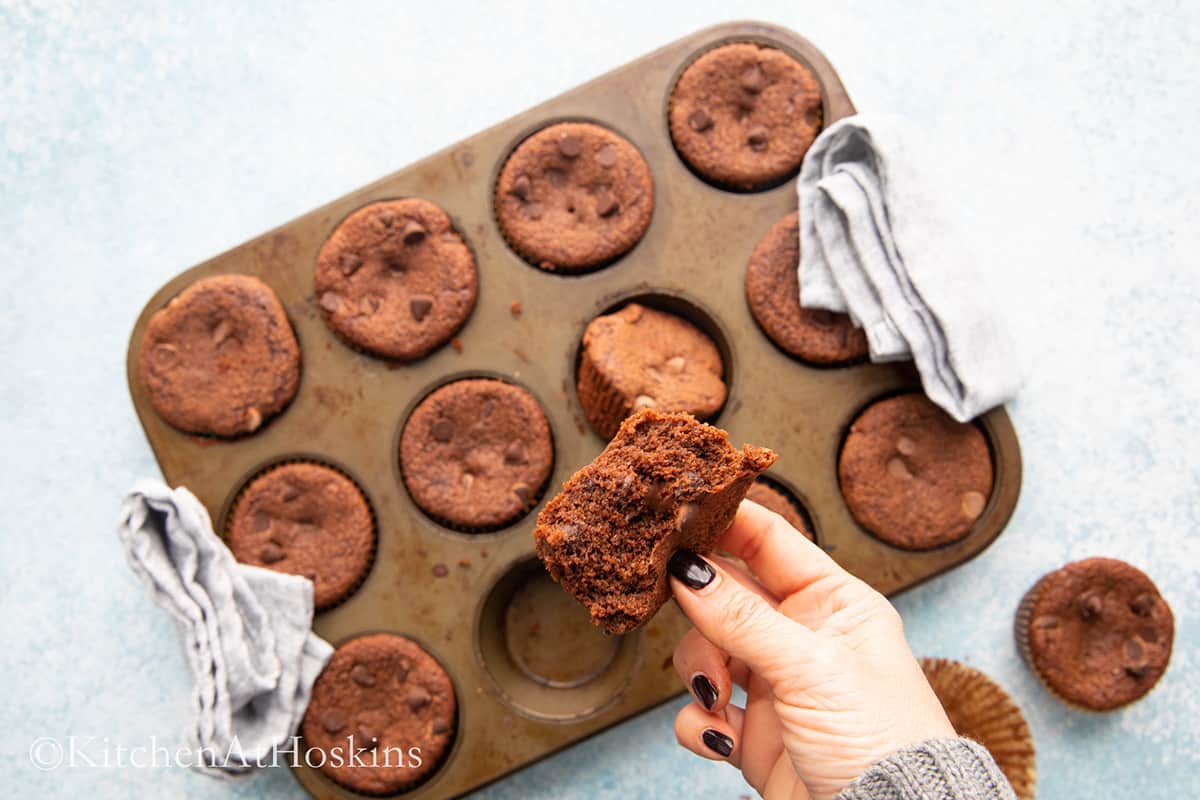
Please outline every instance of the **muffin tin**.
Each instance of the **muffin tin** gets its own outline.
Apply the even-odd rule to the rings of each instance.
[[[455,684],[460,710],[455,744],[438,773],[405,797],[441,797],[462,794],[682,692],[670,655],[688,623],[670,603],[643,629],[607,645],[588,629],[531,640],[547,622],[538,615],[574,612],[546,601],[531,534],[537,510],[496,533],[464,534],[438,525],[413,505],[399,472],[399,436],[408,414],[430,390],[455,379],[483,375],[526,387],[542,404],[552,429],[556,457],[548,495],[606,444],[586,425],[574,388],[579,339],[589,319],[630,299],[685,315],[715,338],[724,358],[730,395],[713,422],[729,431],[732,440],[773,447],[781,456],[769,476],[794,494],[813,522],[817,540],[840,564],[890,595],[975,557],[999,535],[1017,502],[1021,471],[1018,440],[1002,408],[978,420],[991,445],[996,481],[987,505],[966,539],[932,551],[908,552],[890,547],[856,526],[837,484],[837,454],[850,421],[873,399],[919,388],[917,374],[907,363],[815,368],[785,355],[757,328],[746,304],[743,285],[746,264],[761,235],[796,204],[790,183],[752,194],[721,191],[696,177],[675,153],[667,128],[666,105],[676,77],[701,51],[730,41],[755,41],[781,48],[808,65],[821,83],[826,122],[854,112],[833,67],[808,41],[780,27],[740,21],[703,30],[487,130],[179,275],[150,299],[132,332],[126,366],[133,403],[167,482],[193,490],[222,530],[233,501],[247,480],[275,462],[300,459],[326,463],[344,471],[363,488],[378,522],[376,562],[356,594],[315,618],[315,632],[336,644],[367,632],[390,631],[418,640],[445,666]],[[137,376],[137,352],[149,317],[193,281],[223,272],[257,275],[271,285],[286,307],[302,348],[303,371],[299,393],[289,408],[253,435],[232,441],[190,436],[172,428],[155,413]],[[407,196],[426,197],[446,210],[476,256],[480,277],[478,305],[455,341],[416,363],[402,365],[354,352],[325,327],[312,293],[316,253],[340,220],[371,201]],[[552,274],[527,264],[504,243],[493,216],[492,191],[500,165],[521,139],[551,122],[584,118],[615,129],[642,151],[654,174],[657,206],[648,232],[632,251],[605,268],[579,275]],[[294,774],[315,798],[352,798],[357,796],[303,765]],[[562,664],[554,675],[536,675],[539,664]]]

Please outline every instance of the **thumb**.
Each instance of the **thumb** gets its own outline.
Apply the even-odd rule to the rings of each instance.
[[[672,588],[679,607],[703,636],[731,656],[742,660],[754,672],[771,684],[793,682],[825,647],[824,642],[810,629],[782,614],[769,602],[715,564],[687,550],[678,550],[667,563]]]

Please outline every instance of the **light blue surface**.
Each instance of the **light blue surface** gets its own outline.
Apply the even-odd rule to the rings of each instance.
[[[0,433],[5,530],[0,542],[0,679],[0,772],[10,795],[25,797],[293,797],[301,793],[284,769],[232,788],[180,769],[36,771],[29,765],[29,745],[41,735],[175,744],[187,711],[187,682],[172,626],[128,575],[112,532],[118,498],[137,476],[158,474],[127,397],[123,360],[128,332],[147,297],[180,270],[527,107],[707,24],[736,15],[778,21],[808,36],[829,55],[859,107],[892,110],[926,118],[953,175],[947,187],[960,224],[1028,348],[1029,382],[1011,411],[1023,443],[1026,473],[1021,503],[1008,531],[981,559],[898,599],[916,653],[960,658],[983,669],[1011,691],[1029,717],[1038,747],[1041,797],[1190,797],[1200,768],[1200,644],[1200,499],[1198,347],[1200,343],[1200,105],[1200,12],[1195,3],[984,3],[967,15],[938,2],[702,3],[513,4],[505,10],[459,3],[181,3],[174,9],[105,2],[30,4],[0,0],[0,365]],[[1152,696],[1121,714],[1086,716],[1066,711],[1035,683],[1010,644],[1011,615],[1023,590],[1047,569],[1093,553],[1125,558],[1150,572],[1175,610],[1178,634],[1172,667]],[[749,791],[732,770],[685,754],[672,740],[673,703],[502,781],[480,794],[485,798],[686,796],[733,799]]]

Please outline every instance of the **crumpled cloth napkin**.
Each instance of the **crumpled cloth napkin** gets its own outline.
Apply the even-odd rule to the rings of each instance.
[[[914,360],[928,397],[959,421],[967,421],[1013,397],[1022,382],[1014,342],[995,311],[994,299],[981,280],[968,253],[953,233],[927,178],[927,147],[919,129],[897,117],[858,114],[835,122],[819,136],[806,155],[798,180],[800,231],[799,291],[803,306],[847,313],[866,331],[872,361]]]
[[[233,777],[249,773],[256,764],[270,763],[274,749],[291,739],[305,711],[313,683],[334,650],[311,631],[314,589],[308,579],[238,563],[214,531],[204,506],[185,488],[172,489],[157,481],[139,481],[122,502],[118,533],[133,572],[147,585],[155,602],[173,616],[179,625],[184,653],[195,680],[193,698],[196,718],[185,733],[186,742],[205,757],[194,759],[196,770],[220,777]]]

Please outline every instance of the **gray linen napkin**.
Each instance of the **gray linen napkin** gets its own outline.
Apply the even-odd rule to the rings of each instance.
[[[150,590],[154,600],[178,621],[184,652],[195,681],[193,698],[196,718],[185,734],[188,744],[205,756],[194,768],[207,774],[230,777],[248,773],[255,764],[270,763],[274,749],[292,737],[308,704],[312,684],[332,653],[332,647],[310,631],[313,613],[312,583],[307,579],[238,563],[214,531],[205,507],[185,488],[172,489],[157,481],[140,480],[122,502],[118,532],[130,566]]]
[[[913,358],[929,398],[959,421],[967,421],[1013,397],[1021,383],[1015,347],[992,305],[994,300],[949,226],[926,176],[928,167],[920,131],[896,117],[858,114],[835,122],[819,136],[805,157],[797,184],[800,213],[800,292],[803,306],[847,313],[865,330],[873,362]]]

